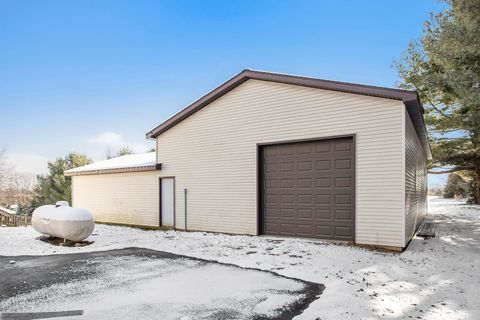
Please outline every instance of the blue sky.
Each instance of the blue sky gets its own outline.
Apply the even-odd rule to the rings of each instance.
[[[243,69],[248,68],[383,86],[394,87],[398,78],[392,63],[412,39],[420,37],[424,20],[440,5],[435,1],[140,1],[20,1],[0,0],[0,115],[0,147],[6,148],[11,161],[16,163],[18,171],[43,172],[47,161],[70,151],[85,152],[95,160],[102,160],[107,145],[129,144],[137,151],[142,151],[154,145],[145,139],[145,133],[193,101]]]

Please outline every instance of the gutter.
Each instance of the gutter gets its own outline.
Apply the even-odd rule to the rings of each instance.
[[[145,166],[130,167],[118,168],[100,169],[96,170],[74,171],[70,171],[68,170],[64,172],[64,176],[71,176],[92,175],[107,174],[120,173],[139,172],[152,171],[161,170],[161,163],[157,163],[157,164]]]

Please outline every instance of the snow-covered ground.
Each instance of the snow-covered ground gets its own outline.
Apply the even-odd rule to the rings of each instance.
[[[375,252],[359,248],[303,239],[284,239],[269,237],[235,236],[197,232],[191,233],[168,231],[146,231],[133,228],[97,225],[91,240],[96,242],[90,246],[77,248],[55,247],[35,239],[38,235],[30,228],[0,228],[0,255],[39,255],[106,250],[129,247],[142,247],[250,267],[273,271],[286,276],[324,284],[326,288],[322,296],[311,305],[298,319],[418,319],[480,319],[480,207],[465,205],[462,201],[431,198],[429,205],[430,217],[437,222],[437,237],[429,240],[414,238],[405,252],[398,254]]]

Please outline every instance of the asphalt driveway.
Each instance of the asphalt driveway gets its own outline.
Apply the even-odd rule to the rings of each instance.
[[[136,248],[89,253],[35,256],[0,257],[0,309],[3,313],[0,319],[32,319],[61,317],[67,319],[103,319],[107,318],[124,319],[140,318],[147,319],[289,319],[301,313],[323,290],[323,285],[285,277],[269,272],[245,268],[158,251]]]

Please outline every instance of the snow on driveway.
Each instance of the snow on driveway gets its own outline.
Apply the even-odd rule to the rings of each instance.
[[[3,288],[0,292],[0,318],[13,312],[28,313],[46,313],[76,310],[83,312],[81,319],[259,319],[284,319],[300,313],[313,300],[320,294],[323,287],[315,284],[279,276],[273,273],[243,268],[145,249],[134,248],[81,254],[32,257],[28,256],[18,257],[16,264],[8,264],[7,258],[0,258],[0,263],[5,263],[6,268],[0,271],[0,279],[5,279]],[[21,318],[17,313],[15,319]]]
[[[437,222],[437,237],[429,240],[414,238],[405,252],[398,254],[375,252],[360,248],[333,244],[328,242],[303,239],[285,239],[269,237],[235,236],[196,232],[148,231],[132,228],[97,225],[91,240],[96,242],[88,247],[76,248],[53,247],[47,243],[32,240],[38,236],[31,228],[0,228],[0,255],[41,255],[57,253],[69,253],[116,249],[128,247],[143,247],[248,267],[274,271],[285,276],[323,284],[327,287],[321,297],[312,303],[298,319],[403,319],[480,319],[480,207],[466,205],[461,201],[430,198],[429,209],[431,218]]]

